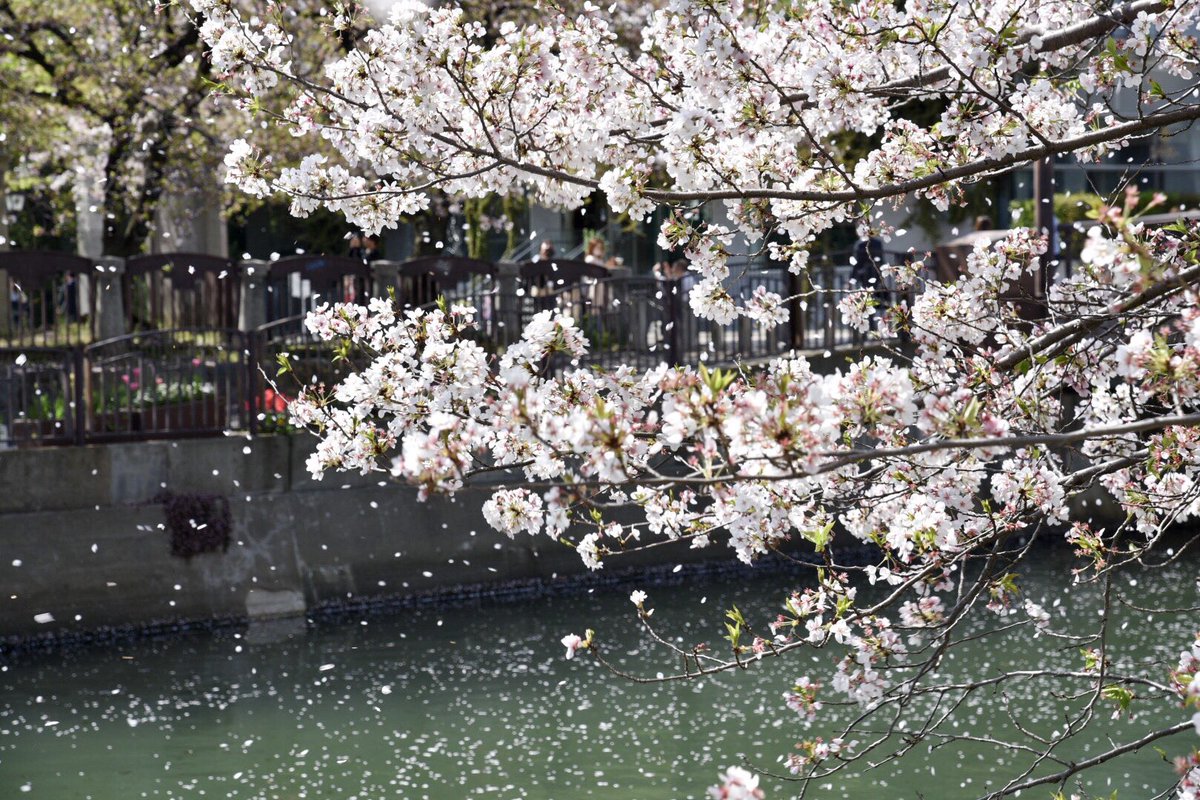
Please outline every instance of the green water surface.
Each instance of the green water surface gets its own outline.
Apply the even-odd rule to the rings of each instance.
[[[780,697],[800,674],[827,675],[836,655],[826,651],[767,661],[753,669],[681,683],[637,685],[615,677],[587,658],[565,661],[559,638],[594,627],[607,655],[623,667],[649,676],[678,667],[639,627],[626,589],[499,605],[399,611],[307,626],[218,633],[17,658],[0,667],[0,799],[107,800],[222,798],[373,800],[380,798],[623,798],[651,800],[702,797],[721,769],[743,762],[773,771],[799,738],[837,735],[836,721],[851,711],[832,708],[807,731]],[[816,798],[975,798],[1007,777],[1022,755],[986,744],[951,742],[932,750],[924,743],[900,763],[846,773],[809,789]],[[677,641],[722,647],[722,612],[735,603],[753,619],[771,620],[784,591],[803,579],[773,574],[752,579],[698,580],[648,589],[658,628]],[[1010,703],[1036,733],[1051,735],[1075,702],[1055,694],[1054,686],[1024,684],[966,702],[945,731],[983,737],[1011,730],[1004,709]],[[1122,606],[1110,628],[1111,651],[1121,664],[1147,664],[1160,680],[1200,626],[1188,613],[1159,618]],[[1028,627],[965,649],[944,661],[942,676],[998,673],[1039,664],[1079,668],[1078,647],[1069,641],[1038,637]],[[1066,557],[1050,554],[1023,581],[1028,596],[1044,601],[1059,629],[1087,630],[1097,616],[1099,593],[1087,587],[1061,592]],[[1149,797],[1172,786],[1174,774],[1151,748],[1087,774],[1089,791],[1132,798]],[[1136,605],[1196,605],[1196,560],[1155,572],[1120,578],[1115,589]],[[1090,736],[1068,750],[1080,757],[1163,724],[1188,718],[1177,706],[1135,703],[1137,719],[1099,720]],[[1155,743],[1172,756],[1196,745],[1194,732]],[[798,786],[764,776],[767,798],[796,796]],[[1054,788],[1042,785],[1023,796],[1049,799]]]

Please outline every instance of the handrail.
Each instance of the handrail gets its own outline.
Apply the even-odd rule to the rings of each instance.
[[[143,274],[169,266],[192,268],[199,272],[214,272],[219,273],[223,270],[232,270],[233,262],[230,258],[208,254],[185,252],[173,252],[132,256],[126,259],[126,273],[132,275]]]
[[[184,326],[130,333],[86,344],[0,347],[0,418],[8,426],[0,431],[0,445],[58,444],[216,434],[229,430],[260,433],[260,414],[272,425],[278,420],[279,396],[259,369],[274,374],[271,365],[278,353],[290,352],[298,358],[297,366],[329,383],[340,379],[347,365],[331,363],[332,347],[305,328],[306,313],[296,313],[245,330],[228,327]],[[862,336],[848,327],[837,312],[837,300],[846,287],[847,268],[832,266],[815,267],[805,303],[784,326],[768,329],[743,316],[723,325],[697,318],[688,311],[687,281],[670,281],[651,276],[613,275],[600,266],[577,262],[583,269],[563,271],[561,284],[549,264],[538,263],[525,270],[526,282],[501,279],[440,293],[473,305],[478,309],[478,337],[490,351],[500,351],[517,337],[533,315],[555,307],[571,315],[590,345],[583,366],[630,364],[641,369],[661,362],[718,364],[769,358],[792,348],[819,349],[863,345]],[[750,286],[764,284],[786,297],[800,290],[789,272],[753,268],[730,278],[727,286],[734,294],[745,295]],[[132,390],[139,373],[163,388],[148,395]],[[546,365],[549,370],[574,368],[558,362]],[[539,277],[552,279],[531,285]]]
[[[305,313],[274,320],[258,326],[253,329],[253,333],[258,334],[266,333],[276,328],[281,328],[286,326],[304,322],[309,314]]]
[[[235,328],[186,327],[182,328],[160,329],[153,329],[135,332],[90,343],[82,346],[85,351],[94,350],[128,341],[160,338],[164,339],[181,335],[193,335],[208,336],[224,334],[232,334],[236,336],[246,335],[241,331]]]

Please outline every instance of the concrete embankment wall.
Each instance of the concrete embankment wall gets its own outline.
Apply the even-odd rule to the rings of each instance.
[[[546,537],[521,535],[512,541],[487,526],[479,509],[487,494],[478,490],[418,502],[416,490],[379,476],[335,473],[315,482],[303,466],[315,440],[306,436],[270,436],[257,439],[222,438],[0,451],[0,642],[48,634],[76,634],[168,623],[295,615],[319,608],[521,582],[545,581],[586,571],[574,551]],[[185,558],[172,555],[165,508],[159,496],[163,494],[220,496],[228,501],[232,522],[229,549]],[[729,549],[694,550],[677,543],[611,559],[605,572],[732,557]],[[1120,511],[1095,491],[1073,501],[1075,516],[1110,522]]]
[[[254,440],[224,438],[0,451],[0,638],[83,632],[155,623],[294,614],[331,604],[448,590],[455,586],[550,578],[584,569],[575,552],[545,537],[520,536],[512,542],[486,525],[479,510],[486,495],[478,490],[418,503],[416,491],[375,476],[332,474],[314,482],[303,467],[313,439],[275,435]],[[156,499],[164,490],[177,494],[219,495],[227,498],[232,517],[231,542],[226,551],[200,554],[188,559],[172,555],[163,503]],[[623,568],[665,559],[696,560],[697,552],[678,547],[621,560]]]

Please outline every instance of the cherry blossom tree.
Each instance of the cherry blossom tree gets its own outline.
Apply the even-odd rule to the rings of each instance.
[[[107,216],[103,238],[105,251],[119,254],[138,250],[153,225],[154,212],[165,185],[182,177],[184,164],[213,161],[209,72],[197,31],[184,14],[160,13],[145,3],[114,0],[69,4],[49,4],[19,0],[6,0],[0,4],[0,30],[4,35],[0,48],[0,100],[7,129],[15,135],[3,149],[30,162],[38,160],[50,171],[81,170],[78,179]],[[19,157],[12,157],[10,166],[21,166]]]
[[[75,174],[104,216],[103,250],[111,255],[141,252],[154,229],[160,202],[171,187],[196,188],[208,184],[232,138],[247,137],[275,151],[287,152],[292,138],[277,128],[257,126],[215,87],[217,81],[193,20],[179,4],[121,0],[90,0],[68,3],[46,3],[39,0],[3,0],[0,4],[0,130],[0,169]],[[291,5],[287,17],[303,57],[294,60],[295,70],[302,75],[353,44],[322,32],[324,3],[306,2]],[[341,32],[350,38],[359,28]]]
[[[1180,732],[1200,732],[1200,637],[1175,642],[1176,664],[1152,664],[1109,649],[1114,576],[1178,561],[1193,541],[1167,546],[1171,528],[1200,515],[1200,228],[1189,222],[1154,228],[1139,217],[1149,204],[1131,192],[1100,211],[1075,274],[1047,283],[1045,235],[1024,228],[975,247],[955,280],[933,280],[920,254],[886,271],[916,298],[889,308],[874,332],[871,288],[848,289],[840,312],[875,342],[846,366],[819,373],[803,354],[788,354],[757,368],[664,364],[650,371],[585,369],[587,341],[574,319],[551,310],[537,314],[518,340],[493,357],[471,337],[478,311],[463,305],[401,310],[389,299],[319,308],[307,321],[311,332],[365,359],[339,386],[312,386],[290,407],[293,420],[321,437],[309,469],[385,470],[432,493],[490,486],[484,517],[506,535],[544,535],[569,543],[592,570],[618,553],[668,540],[729,545],[742,561],[802,545],[812,554],[812,584],[784,598],[778,617],[758,622],[731,608],[724,646],[683,645],[656,630],[646,594],[631,596],[637,615],[676,667],[632,680],[681,681],[819,650],[835,654],[828,675],[801,675],[782,699],[805,727],[821,725],[830,706],[851,704],[850,721],[800,741],[781,763],[802,794],[854,764],[877,764],[957,735],[952,719],[981,695],[1021,683],[1074,699],[1060,729],[1047,738],[1018,720],[972,739],[1028,756],[987,797],[1034,791],[1084,792],[1087,770],[1161,741],[1179,758],[1171,792],[1189,800],[1200,794],[1200,750]],[[519,192],[542,204],[572,208],[600,190],[614,209],[642,219],[658,206],[674,209],[658,234],[663,247],[683,249],[697,278],[688,300],[699,317],[774,325],[785,319],[788,299],[761,288],[743,299],[728,292],[729,252],[738,238],[803,276],[814,237],[831,226],[871,218],[877,207],[916,196],[946,209],[969,185],[1056,155],[1094,161],[1144,137],[1173,133],[1199,117],[1195,0],[1112,3],[1065,0],[749,3],[732,0],[673,0],[648,15],[636,36],[618,35],[610,12],[589,4],[569,15],[549,6],[531,23],[502,22],[494,34],[461,9],[404,2],[319,77],[298,75],[287,55],[292,35],[272,8],[253,18],[224,0],[192,0],[216,73],[265,108],[281,84],[297,92],[271,114],[296,135],[320,137],[337,155],[312,153],[296,163],[237,141],[226,158],[229,180],[255,196],[284,193],[298,216],[324,205],[371,231],[425,208],[433,190],[467,198]],[[1104,611],[1088,633],[1069,632],[1021,589],[1021,567],[1045,540],[1074,548],[1078,568],[1062,581],[1099,585]],[[1081,646],[1079,665],[947,679],[939,669],[965,641],[1015,634]],[[1175,720],[1076,759],[1065,749],[1107,709],[1122,713],[1164,707]],[[712,797],[761,797],[757,776],[731,766]],[[567,658],[587,653],[612,668],[602,641],[590,631],[563,637]],[[1117,523],[1093,524],[1082,502],[1102,496],[1118,507]],[[870,549],[870,564],[843,558],[847,542]],[[724,207],[724,224],[694,213],[703,204]],[[1152,620],[1197,610],[1142,608]],[[917,103],[937,111],[922,125],[909,112]],[[847,133],[870,144],[856,155],[846,149]],[[912,346],[893,349],[893,331],[907,332]]]

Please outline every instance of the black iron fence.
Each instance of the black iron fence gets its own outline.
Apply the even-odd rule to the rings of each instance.
[[[226,329],[185,329],[143,332],[76,347],[0,351],[0,447],[60,444],[80,444],[106,441],[215,435],[228,430],[246,430],[250,422],[249,388],[253,378],[248,342],[254,335]]]
[[[136,256],[126,260],[122,284],[123,307],[127,331],[202,328],[216,329],[237,327],[240,296],[240,273],[229,259],[211,255],[187,253],[171,253]]]
[[[365,302],[372,295],[372,270],[363,260],[341,256],[298,255],[279,259],[269,263],[266,281],[266,320],[273,321],[304,314],[323,302]]]
[[[92,261],[75,255],[53,252],[7,252],[0,261],[0,289],[4,294],[3,306],[0,310],[0,341],[18,342],[31,347],[69,346],[94,339],[95,334],[98,268]]]
[[[390,282],[398,301],[402,307],[418,307],[430,304],[440,296],[471,296],[486,297],[498,289],[497,275],[498,267],[494,263],[454,256],[418,258],[396,266],[396,274]],[[381,283],[389,283],[386,277]]]
[[[695,276],[648,291],[650,278],[632,278],[623,270],[612,271],[600,265],[562,259],[503,265],[452,256],[419,259],[403,263],[363,261],[341,256],[299,255],[273,261],[236,264],[222,257],[187,253],[156,254],[119,259],[88,259],[63,253],[4,252],[0,254],[0,286],[8,298],[0,310],[0,347],[45,348],[81,345],[138,331],[186,329],[245,329],[307,313],[324,301],[362,302],[391,293],[402,307],[420,307],[442,296],[473,299],[492,338],[502,343],[531,311],[586,301],[593,323],[609,333],[610,302],[648,302],[659,317],[657,341],[683,359],[702,356],[718,359],[770,352],[779,345],[802,348],[831,347],[849,343],[854,336],[840,326],[834,307],[849,278],[850,266],[819,257],[803,280],[782,270],[737,263],[725,288],[744,300],[758,284],[792,300],[789,310],[795,323],[788,334],[762,332],[743,321],[731,328],[693,320],[688,312],[687,296]],[[619,309],[621,320],[635,312]]]
[[[695,281],[691,276],[672,281],[645,277],[589,277],[591,273],[566,269],[552,273],[528,271],[510,290],[493,283],[474,284],[444,293],[446,301],[475,307],[481,339],[495,351],[512,342],[535,314],[553,308],[573,317],[590,342],[586,363],[608,368],[624,363],[641,369],[665,362],[673,364],[723,364],[774,357],[791,350],[827,350],[865,345],[867,337],[843,320],[837,303],[853,289],[848,266],[817,266],[802,278],[780,270],[745,270],[727,280],[725,288],[738,301],[748,300],[759,285],[783,298],[794,298],[788,305],[789,321],[772,327],[743,316],[724,324],[699,318],[692,312],[688,295]],[[878,294],[892,304],[905,299],[889,281],[887,290]],[[594,267],[600,276],[608,273],[603,267]]]
[[[6,355],[0,362],[0,442],[6,445],[49,444],[71,444],[79,441],[78,435],[84,428],[83,414],[85,407],[82,397],[81,366],[82,348],[29,348],[19,353]]]
[[[229,329],[181,329],[136,333],[82,347],[79,373],[73,378],[81,384],[84,406],[82,437],[88,441],[207,435],[247,428],[249,409],[244,402],[253,366],[247,341],[252,335]]]
[[[387,291],[403,306],[428,304],[438,297],[475,307],[481,345],[498,353],[515,340],[535,314],[554,308],[572,316],[590,343],[584,366],[649,368],[659,364],[724,364],[769,358],[791,350],[827,350],[864,345],[863,337],[842,320],[836,304],[850,287],[849,266],[817,266],[802,278],[780,270],[743,269],[724,284],[732,296],[745,301],[759,285],[790,300],[790,320],[780,326],[765,326],[743,316],[723,325],[695,317],[687,297],[695,279],[664,280],[624,275],[582,262],[527,263],[500,275],[495,265],[450,258],[388,265],[389,273],[349,259],[284,258],[265,271],[265,323],[241,331],[229,262],[176,256],[167,270],[130,259],[126,315],[156,325],[181,323],[169,328],[141,330],[97,341],[93,332],[69,326],[75,306],[64,301],[65,278],[38,290],[59,299],[35,306],[57,325],[33,337],[0,338],[0,447],[215,435],[231,430],[253,434],[286,428],[286,406],[298,382],[334,383],[350,366],[334,360],[332,346],[314,339],[303,326],[304,313],[325,300],[364,300]],[[30,298],[28,278],[10,269],[7,281],[26,280],[23,297]],[[287,364],[292,374],[272,384],[280,364]],[[186,304],[189,286],[204,302]],[[568,364],[555,361],[548,368],[558,371]]]

